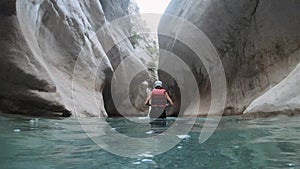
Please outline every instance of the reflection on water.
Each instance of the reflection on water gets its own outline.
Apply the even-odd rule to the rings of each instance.
[[[229,117],[223,118],[218,128],[211,138],[204,144],[198,144],[199,133],[205,119],[198,119],[192,131],[187,135],[181,135],[173,136],[183,140],[171,150],[158,156],[154,156],[149,152],[142,153],[139,158],[134,159],[121,157],[114,155],[103,150],[92,141],[82,129],[77,119],[37,119],[19,116],[6,116],[0,118],[0,139],[1,143],[0,164],[0,169],[30,169],[37,168],[41,169],[66,168],[90,169],[95,168],[107,169],[134,168],[166,168],[170,169],[181,168],[193,169],[206,168],[236,168],[240,169],[247,168],[300,168],[300,117],[294,117],[292,118],[283,116],[265,119],[243,120],[236,117]],[[167,119],[166,126],[162,125],[151,126],[146,119],[140,119],[144,123],[134,123],[122,118],[117,119],[107,119],[113,129],[123,134],[133,137],[148,137],[163,133],[163,131],[173,124],[174,119]],[[92,124],[96,119],[85,119]],[[190,119],[179,119],[188,124]]]

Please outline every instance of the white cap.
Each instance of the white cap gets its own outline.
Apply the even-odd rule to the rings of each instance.
[[[154,84],[155,89],[157,87],[162,87],[162,82],[160,81],[156,81]]]

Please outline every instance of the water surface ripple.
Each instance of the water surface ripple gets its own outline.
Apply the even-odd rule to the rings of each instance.
[[[183,139],[183,140],[171,150],[158,156],[152,156],[150,152],[146,152],[139,158],[135,159],[120,157],[105,151],[93,142],[82,129],[78,120],[74,118],[62,119],[38,119],[20,116],[2,116],[0,119],[0,139],[1,143],[0,164],[1,169],[80,169],[132,169],[136,168],[141,169],[148,169],[152,168],[163,169],[187,169],[214,168],[230,169],[235,168],[239,169],[260,168],[300,168],[300,117],[291,117],[281,116],[264,119],[244,120],[237,117],[224,117],[220,123],[218,128],[209,140],[203,144],[198,143],[199,135],[205,119],[198,118],[196,123],[192,131],[187,136],[176,136]],[[118,118],[107,120],[114,129],[123,134],[133,137],[139,137],[143,138],[159,134],[174,122],[174,119],[168,119],[167,123],[167,127],[156,128],[152,128],[146,123],[135,124],[125,119]],[[85,119],[92,125],[97,119]],[[188,124],[190,119],[180,119]]]

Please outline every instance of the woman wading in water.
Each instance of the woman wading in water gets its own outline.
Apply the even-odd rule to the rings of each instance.
[[[161,81],[156,81],[154,85],[155,89],[153,89],[151,93],[147,98],[145,102],[146,105],[151,106],[150,117],[151,119],[164,118],[162,119],[166,118],[167,114],[166,113],[166,107],[168,106],[168,102],[172,107],[174,104],[172,100],[169,96],[165,89],[163,89]]]

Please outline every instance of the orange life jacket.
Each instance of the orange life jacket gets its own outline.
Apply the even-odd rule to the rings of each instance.
[[[164,89],[153,89],[151,96],[151,105],[152,109],[154,107],[159,107],[163,108],[166,107],[167,101],[165,94],[166,90]]]

